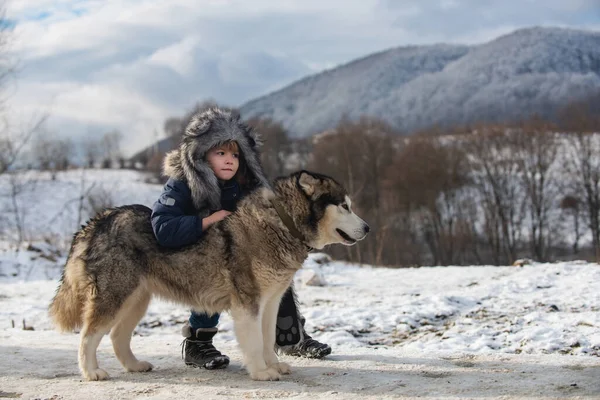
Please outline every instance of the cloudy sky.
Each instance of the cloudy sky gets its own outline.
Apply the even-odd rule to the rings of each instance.
[[[37,115],[48,113],[47,133],[82,140],[116,128],[125,134],[123,146],[128,155],[163,135],[162,125],[166,117],[182,115],[196,103],[205,99],[213,99],[225,105],[238,106],[249,100],[282,87],[300,78],[372,53],[401,45],[440,43],[481,43],[519,28],[538,25],[600,30],[600,0],[260,0],[8,0],[7,15],[15,37],[11,49],[19,60],[19,72],[15,84],[10,87],[11,117],[27,122]]]

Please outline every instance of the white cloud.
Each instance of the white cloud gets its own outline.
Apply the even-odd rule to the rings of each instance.
[[[14,100],[24,105],[19,110],[26,115],[39,115],[47,112],[51,117],[49,121],[49,130],[64,136],[81,137],[87,135],[97,127],[102,127],[106,130],[117,129],[128,135],[124,141],[128,151],[133,152],[142,145],[146,144],[154,129],[161,126],[162,122],[170,115],[168,108],[160,107],[145,97],[121,87],[107,84],[81,84],[66,82],[35,84],[31,87],[24,86],[19,92],[20,96]],[[61,125],[68,121],[69,130],[74,126],[80,127],[81,131],[70,133]]]
[[[69,127],[73,135],[85,135],[88,127],[117,128],[136,139],[129,141],[140,147],[154,140],[154,129],[161,130],[165,116],[182,115],[196,102],[209,98],[231,105],[237,105],[307,75],[374,52],[401,45],[439,42],[474,43],[485,41],[519,27],[544,23],[578,26],[578,14],[583,8],[588,16],[595,0],[578,0],[566,8],[560,0],[550,0],[543,5],[510,1],[493,6],[473,0],[410,0],[399,2],[388,0],[297,0],[200,0],[110,0],[14,0],[9,5],[9,18],[16,20],[14,51],[18,53],[23,66],[18,93],[13,99],[13,107],[31,111],[52,107],[51,123],[60,129],[61,124]]]
[[[184,38],[178,42],[160,49],[155,52],[148,58],[148,62],[152,64],[167,66],[181,75],[186,76],[193,73],[194,62],[194,52],[199,51],[199,40],[197,37],[192,36]]]

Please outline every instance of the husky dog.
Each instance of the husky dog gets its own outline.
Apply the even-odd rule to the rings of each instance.
[[[92,219],[75,235],[58,290],[50,306],[50,313],[59,328],[66,331],[81,327],[79,367],[86,380],[105,380],[109,375],[98,366],[96,351],[101,340],[109,331],[116,357],[127,371],[150,371],[153,367],[149,362],[137,360],[130,348],[132,332],[145,313],[153,295],[189,306],[196,310],[211,313],[230,311],[234,324],[234,329],[249,375],[256,380],[278,380],[281,374],[290,374],[290,366],[279,361],[274,350],[277,312],[282,296],[312,249],[320,249],[330,244],[352,245],[366,236],[370,227],[352,211],[350,198],[340,184],[330,177],[306,171],[299,171],[288,176],[276,179],[271,187],[259,187],[240,200],[236,211],[207,230],[202,241],[179,249],[170,249],[159,246],[154,236],[150,221],[150,209],[141,205],[131,205],[105,210]]]

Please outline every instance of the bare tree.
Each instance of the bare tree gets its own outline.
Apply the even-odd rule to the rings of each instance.
[[[68,139],[60,139],[56,141],[56,157],[55,166],[56,170],[61,171],[67,170],[72,164],[72,160],[74,153],[74,145],[72,140],[67,138]]]
[[[581,199],[581,208],[586,212],[583,213],[592,235],[592,245],[596,260],[600,262],[600,125],[600,92],[590,98],[567,105],[560,113],[560,123],[562,128],[568,132],[565,147],[566,147],[565,168],[570,180],[572,193],[578,193],[577,198]]]
[[[90,139],[86,139],[82,145],[84,158],[85,162],[85,167],[90,168],[94,168],[98,164],[102,157],[102,151],[100,143],[98,140]]]
[[[527,194],[527,205],[529,217],[531,252],[538,261],[547,261],[549,248],[553,236],[550,231],[549,214],[552,208],[556,206],[556,200],[559,195],[559,191],[557,169],[558,165],[557,158],[559,147],[554,127],[536,119],[524,123],[515,132],[517,144],[515,148],[518,156],[517,161],[524,188]]]
[[[419,239],[428,247],[433,265],[446,265],[458,263],[472,248],[467,238],[475,233],[469,231],[471,224],[467,211],[471,208],[468,203],[470,199],[466,194],[469,179],[466,158],[458,142],[433,135],[426,131],[421,134],[407,139],[405,145],[391,165],[388,175],[388,181],[392,183],[392,190],[397,191],[398,199],[403,209],[410,210],[415,231],[419,233]]]
[[[146,163],[146,171],[150,173],[150,181],[158,183],[163,181],[162,171],[163,173],[163,161],[166,154],[158,152],[153,155]]]
[[[313,142],[312,137],[308,137],[304,138],[289,138],[289,148],[290,156],[286,162],[286,167],[290,170],[294,171],[295,170],[306,169],[312,160],[313,146]]]
[[[7,209],[3,216],[4,223],[0,225],[0,234],[6,235],[8,239],[17,245],[30,238],[31,232],[27,230],[26,222],[29,209],[28,194],[34,192],[37,184],[37,174],[31,171],[19,170],[11,170],[5,174],[4,180],[7,184],[2,186],[2,190],[0,190],[0,196],[5,197]]]
[[[492,253],[494,263],[502,265],[513,262],[517,257],[517,247],[520,242],[525,211],[525,198],[519,177],[519,166],[517,160],[517,135],[503,126],[490,126],[479,126],[466,140],[465,144],[470,161],[472,177],[482,203],[484,217],[485,235]]]
[[[561,209],[571,216],[573,221],[572,225],[574,234],[573,241],[571,247],[573,255],[578,254],[579,250],[579,242],[581,238],[582,234],[581,227],[581,222],[583,210],[582,209],[581,202],[576,196],[572,195],[566,195],[561,201],[560,205]]]
[[[17,62],[10,51],[10,47],[13,38],[10,24],[6,16],[6,2],[0,2],[0,175],[9,173],[8,181],[9,185],[0,194],[9,198],[10,202],[8,217],[4,217],[0,228],[1,232],[11,223],[10,232],[16,232],[16,239],[19,243],[24,240],[25,232],[25,210],[19,199],[25,188],[34,181],[24,180],[16,169],[22,161],[24,151],[33,136],[45,121],[46,117],[34,118],[28,123],[18,126],[11,122],[12,113],[7,108],[8,98],[6,94],[6,88],[15,76]]]
[[[34,141],[32,152],[35,158],[38,162],[41,170],[47,170],[52,172],[52,178],[55,179],[57,171],[66,170],[70,165],[74,150],[73,142],[69,139],[48,138],[45,138]]]
[[[18,126],[12,126],[9,122],[9,116],[0,110],[0,175],[6,172],[13,167],[19,162],[31,139],[41,128],[44,124],[46,120],[46,116],[33,118],[29,123]],[[2,23],[1,19],[0,24]]]
[[[408,173],[401,169],[402,157],[398,155],[394,161],[382,175],[382,187],[385,193],[386,217],[390,221],[389,230],[390,241],[386,241],[384,253],[388,264],[399,266],[420,266],[426,263],[425,254],[426,250],[422,244],[420,228],[418,221],[419,211],[411,191],[406,184],[405,179]]]
[[[20,181],[18,176],[11,172],[9,181],[10,185],[10,191],[11,209],[14,220],[15,231],[17,236],[16,239],[17,243],[21,243],[24,239],[24,230],[25,218],[24,211],[20,205],[18,199],[24,188],[24,184]]]
[[[34,159],[37,160],[40,170],[50,170],[54,159],[53,155],[53,151],[50,140],[44,139],[40,139],[34,143],[32,151]]]
[[[290,149],[290,141],[286,131],[281,124],[270,119],[253,118],[247,121],[247,124],[257,131],[264,143],[261,149],[261,162],[266,175],[271,178],[273,178],[287,173],[286,162],[291,154]]]
[[[356,122],[342,121],[334,130],[318,135],[313,144],[313,153],[310,168],[332,176],[340,181],[347,189],[353,200],[353,208],[368,220],[374,232],[363,242],[356,246],[346,249],[348,258],[359,263],[368,262],[379,264],[384,262],[382,257],[386,238],[390,233],[391,221],[385,217],[387,211],[383,186],[384,173],[390,164],[396,151],[394,140],[397,136],[392,128],[383,122],[372,118],[362,118]]]
[[[9,22],[6,16],[6,2],[2,1],[0,4],[0,174],[5,173],[17,160],[20,154],[32,135],[33,130],[23,135],[15,134],[25,132],[15,132],[13,127],[11,127],[6,114],[6,105],[7,101],[6,92],[6,88],[8,84],[13,78],[16,71],[16,61],[12,55],[10,49],[12,42],[12,33]]]
[[[117,162],[118,158],[121,157],[121,144],[123,137],[122,133],[116,130],[114,131],[108,132],[103,135],[100,141],[100,146],[102,150],[102,168],[110,168],[113,164]]]
[[[23,161],[23,157],[28,145],[33,137],[41,130],[48,116],[37,117],[26,125],[14,127],[9,124],[6,116],[2,116],[0,111],[0,175],[1,175],[17,165],[19,161]]]
[[[567,146],[568,155],[567,160],[567,170],[577,193],[581,193],[585,207],[587,212],[588,224],[592,234],[592,243],[596,260],[600,261],[600,136],[587,132],[576,132],[568,135]]]

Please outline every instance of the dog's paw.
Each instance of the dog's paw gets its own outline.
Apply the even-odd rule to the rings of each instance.
[[[269,367],[272,368],[279,372],[281,374],[286,375],[291,373],[291,369],[290,365],[284,362],[278,362],[274,364]]]
[[[130,372],[147,372],[152,370],[154,366],[150,363],[146,361],[138,361],[137,363],[132,366],[127,367],[127,371]]]
[[[107,380],[109,377],[108,373],[104,370],[100,368],[97,368],[97,369],[89,371],[83,371],[84,378],[89,381],[96,381]]]
[[[261,371],[251,372],[250,375],[253,380],[264,381],[276,381],[280,379],[280,374],[275,368],[271,367]]]

